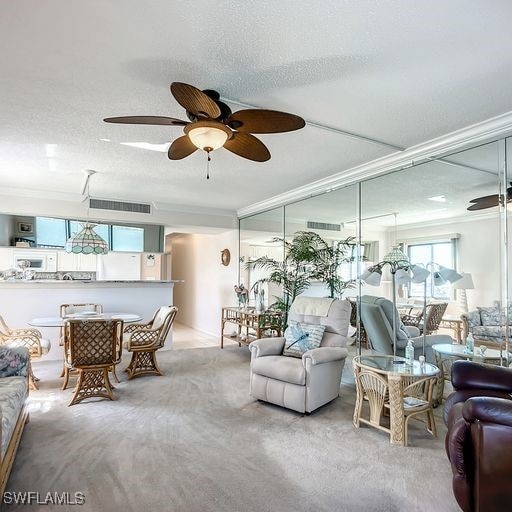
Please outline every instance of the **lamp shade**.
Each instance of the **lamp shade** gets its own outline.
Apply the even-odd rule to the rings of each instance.
[[[430,272],[425,268],[418,265],[412,265],[411,267],[412,275],[412,279],[411,277],[412,282],[417,284],[425,282],[430,274]]]
[[[382,270],[378,265],[370,267],[363,272],[360,277],[364,282],[372,286],[379,286],[381,281],[382,275]]]
[[[447,280],[443,277],[439,271],[437,271],[433,273],[433,281],[435,286],[441,286],[445,284],[446,284]]]
[[[228,139],[233,135],[230,129],[223,124],[215,121],[197,121],[186,126],[184,131],[188,136],[191,142],[198,148],[207,151],[212,151],[218,149],[223,146]]]
[[[97,254],[108,254],[108,243],[96,233],[93,229],[95,225],[87,222],[82,225],[82,229],[77,234],[73,236],[66,242],[65,247],[66,252],[70,253]]]
[[[453,284],[452,288],[455,289],[463,289],[461,290],[474,289],[474,285],[471,274],[469,273],[462,273],[462,277]]]
[[[441,266],[439,266],[439,273],[443,278],[445,281],[449,281],[453,283],[461,279],[462,275],[458,273],[453,269]]]
[[[405,264],[409,262],[409,260],[407,256],[403,252],[400,248],[399,246],[394,246],[390,252],[385,255],[383,261],[387,263],[396,263],[400,262]]]
[[[398,286],[408,284],[411,280],[410,274],[407,270],[403,268],[399,268],[395,273],[395,281]]]

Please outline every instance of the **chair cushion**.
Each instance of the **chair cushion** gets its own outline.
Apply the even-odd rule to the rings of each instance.
[[[310,324],[294,322],[290,322],[290,323],[284,334],[285,340],[283,351],[283,355],[292,357],[301,358],[304,353],[309,350],[320,347],[326,326],[315,324]]]
[[[334,300],[331,304],[327,316],[302,315],[296,314],[291,310],[288,318],[290,322],[297,322],[311,324],[320,324],[325,326],[326,332],[340,335],[344,339],[348,334],[348,328],[350,323],[351,305],[348,300]]]
[[[477,339],[486,339],[491,340],[502,341],[506,331],[504,326],[496,325],[484,325],[480,326],[473,326],[472,331],[473,336]],[[509,326],[509,332],[512,333],[512,328]]]
[[[302,360],[292,357],[285,357],[280,355],[278,356],[265,356],[256,358],[252,360],[251,365],[252,372],[262,376],[268,377],[274,379],[299,385],[305,385],[306,372]]]
[[[8,444],[10,440],[21,410],[27,398],[28,394],[27,378],[15,376],[14,377],[0,378],[0,400],[1,422],[1,456],[3,460]]]

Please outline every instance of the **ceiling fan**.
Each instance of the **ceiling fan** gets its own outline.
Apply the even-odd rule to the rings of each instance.
[[[221,100],[218,92],[213,90],[200,90],[193,86],[179,82],[173,82],[170,86],[171,93],[179,104],[185,109],[190,122],[170,117],[152,116],[131,116],[107,118],[103,121],[110,123],[183,126],[185,134],[173,141],[168,151],[168,157],[172,160],[182,159],[201,149],[207,152],[210,160],[210,152],[222,147],[244,158],[259,162],[268,161],[271,156],[267,147],[252,133],[281,133],[300,129],[305,126],[305,121],[299,116],[279,111],[260,109],[248,109],[234,112]]]
[[[485,196],[477,198],[470,200],[471,205],[466,209],[470,211],[475,211],[489,208],[497,206],[504,203],[503,198],[504,200],[503,194],[495,194],[493,195]],[[510,184],[511,186],[507,188],[507,203],[512,202],[512,181]]]

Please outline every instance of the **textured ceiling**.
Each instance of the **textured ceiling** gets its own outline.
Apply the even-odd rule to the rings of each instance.
[[[0,187],[16,192],[28,188],[50,196],[52,192],[80,193],[85,168],[98,171],[91,183],[91,194],[102,197],[162,202],[233,210],[392,152],[394,150],[309,126],[298,132],[260,136],[272,152],[272,159],[264,164],[249,162],[221,149],[213,154],[210,181],[205,180],[206,158],[199,152],[182,161],[170,162],[165,154],[127,146],[120,142],[164,143],[181,135],[181,128],[104,124],[103,117],[121,115],[166,115],[183,118],[184,111],[170,96],[169,83],[176,80],[218,90],[224,98],[299,114],[307,120],[371,137],[403,148],[511,110],[512,66],[510,19],[512,15],[512,3],[504,1],[338,1],[168,1],[112,0],[108,1],[20,0],[0,3],[0,179]]]

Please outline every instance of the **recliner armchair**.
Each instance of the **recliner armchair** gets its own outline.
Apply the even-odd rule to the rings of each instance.
[[[462,360],[454,362],[452,366],[452,383],[455,391],[447,398],[444,409],[444,419],[448,429],[446,437],[446,451],[451,464],[453,476],[452,486],[456,500],[464,512],[496,512],[504,510],[512,503],[512,488],[510,484],[510,476],[512,472],[512,373],[511,369]]]
[[[375,351],[384,354],[393,355],[393,314],[395,315],[397,343],[396,354],[403,357],[405,354],[405,348],[409,340],[412,340],[414,348],[414,358],[417,359],[422,354],[423,348],[423,339],[418,328],[413,326],[406,326],[402,323],[398,312],[391,301],[383,297],[365,295],[361,297],[361,320],[364,325],[366,331],[372,347]],[[434,363],[434,357],[432,345],[446,343],[450,344],[455,341],[448,335],[426,335],[425,357],[428,362]]]
[[[309,413],[338,397],[340,388],[342,370],[348,353],[346,347],[351,308],[348,300],[333,300],[326,316],[304,315],[294,313],[292,304],[288,320],[294,322],[325,325],[325,330],[320,347],[305,352],[301,359],[282,355],[285,342],[285,337],[260,339],[250,343],[251,359],[250,393],[254,398],[265,401],[303,413]],[[316,299],[320,301],[327,299]]]

